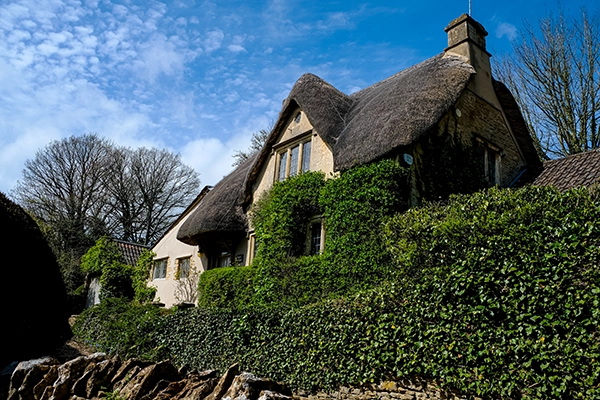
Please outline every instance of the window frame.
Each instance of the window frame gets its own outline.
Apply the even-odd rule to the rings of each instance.
[[[306,249],[305,251],[306,255],[318,255],[322,254],[324,250],[325,240],[325,229],[323,216],[315,216],[309,220],[307,225],[306,238]],[[320,225],[318,251],[316,252],[314,251],[313,242],[314,242],[313,227],[317,225]]]
[[[502,172],[501,168],[502,164],[501,160],[504,155],[503,150],[483,138],[476,136],[477,145],[479,145],[483,152],[483,156],[484,178],[487,183],[491,185],[500,185],[501,182]],[[494,169],[494,176],[490,176],[490,165],[493,165]],[[490,163],[490,158],[493,157],[493,163]]]
[[[302,173],[310,171],[310,159],[312,155],[312,129],[304,134],[297,136],[293,138],[277,144],[273,146],[273,150],[276,156],[275,171],[275,182],[282,181],[292,176],[298,175]],[[291,165],[293,151],[297,146],[298,152],[296,159],[296,165],[293,169]],[[305,156],[305,149],[306,144],[309,144],[308,149],[309,147],[308,169],[304,169],[306,163]],[[285,160],[285,172],[282,171],[283,164],[283,160]],[[291,175],[292,171],[296,172],[292,175]]]
[[[168,264],[169,257],[165,257],[163,258],[153,260],[152,280],[166,280],[167,278]],[[164,271],[163,269],[157,270],[158,265],[164,263]],[[157,276],[157,271],[161,271],[163,276]]]
[[[177,280],[188,279],[189,277],[192,266],[192,257],[190,256],[182,256],[184,257],[179,257],[177,260]],[[187,268],[187,272],[183,275],[182,262],[182,261],[187,260],[188,262]]]

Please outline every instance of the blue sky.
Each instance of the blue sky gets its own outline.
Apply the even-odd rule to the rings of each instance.
[[[234,151],[248,146],[252,132],[265,128],[277,117],[282,102],[297,79],[306,71],[318,75],[345,93],[356,91],[443,51],[447,42],[444,28],[451,20],[468,11],[468,1],[414,1],[346,0],[334,1],[264,0],[177,1],[131,0],[0,0],[0,191],[9,192],[21,175],[25,161],[51,141],[93,131],[121,145],[167,148],[182,155],[183,161],[198,171],[203,184],[213,184],[230,171]],[[472,0],[472,16],[488,29],[488,49],[492,54],[511,53],[510,41],[518,36],[525,20],[533,22],[562,6],[556,1],[492,1]],[[596,0],[570,0],[561,4],[566,13],[578,13],[583,5],[593,14],[600,6]]]

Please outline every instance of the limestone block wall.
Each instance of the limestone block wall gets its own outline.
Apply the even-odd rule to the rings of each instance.
[[[319,392],[315,394],[308,394],[304,392],[298,392],[294,394],[294,400],[407,400],[430,399],[464,400],[468,399],[481,400],[481,398],[462,395],[456,392],[442,389],[433,381],[422,379],[407,379],[399,381],[385,381],[367,386],[359,387],[340,387],[339,390],[330,392]]]

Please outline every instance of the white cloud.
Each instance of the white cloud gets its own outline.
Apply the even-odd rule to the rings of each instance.
[[[245,52],[246,52],[246,49],[242,46],[237,44],[233,44],[228,46],[228,50],[234,53]]]
[[[496,30],[496,36],[497,38],[501,38],[506,36],[506,38],[512,41],[513,40],[517,37],[517,28],[513,25],[509,23],[504,22],[499,24]]]
[[[219,29],[215,29],[215,30],[208,32],[205,40],[204,41],[204,49],[208,54],[220,48],[223,40],[225,36],[223,32]]]

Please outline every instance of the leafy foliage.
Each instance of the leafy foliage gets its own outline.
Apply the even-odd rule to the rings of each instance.
[[[319,195],[321,190],[325,185],[324,174],[320,172],[308,172],[275,184],[270,191],[264,193],[251,212],[252,223],[255,228],[256,239],[258,243],[258,249],[256,257],[252,264],[257,267],[256,276],[256,296],[255,301],[262,304],[267,304],[281,301],[282,297],[293,298],[294,294],[288,290],[290,280],[294,280],[299,268],[298,261],[306,252],[306,237],[309,223],[311,218],[322,214],[322,208],[319,203]]]
[[[242,267],[234,266],[214,269],[201,274],[198,281],[198,307],[205,307],[230,308],[245,308],[244,306],[251,303],[254,292],[254,287],[253,283],[255,274],[255,269],[251,267]]]
[[[406,171],[391,159],[368,165],[360,166],[342,173],[338,178],[326,180],[323,174],[318,172],[305,173],[278,183],[257,202],[251,214],[258,244],[258,252],[253,264],[256,268],[254,304],[265,306],[284,303],[295,306],[311,303],[321,298],[340,296],[389,278],[391,272],[389,254],[383,245],[381,224],[386,217],[406,207]],[[322,218],[326,228],[325,249],[322,255],[307,255],[307,237],[310,221],[316,217]]]
[[[132,299],[134,295],[134,291],[132,285],[132,280],[133,268],[124,263],[123,256],[115,241],[105,236],[97,240],[95,245],[82,257],[81,270],[87,273],[96,274],[100,274],[100,280],[101,288],[99,296],[101,301],[108,298],[122,297]]]
[[[157,333],[163,329],[162,324],[164,311],[152,305],[141,305],[129,302],[121,298],[110,298],[84,311],[77,319],[73,329],[75,335],[89,345],[99,350],[112,354],[118,354],[124,358],[134,357],[151,360],[161,359],[160,350],[157,344],[156,337]]]
[[[136,264],[132,272],[132,284],[134,292],[134,300],[140,303],[148,302],[153,300],[156,293],[156,288],[147,286],[148,281],[153,265],[153,258],[155,255],[151,250],[144,250],[140,255]]]
[[[392,160],[384,160],[377,163],[359,166],[341,174],[339,178],[330,180],[321,192],[320,201],[325,211],[326,239],[323,264],[326,271],[327,287],[334,289],[340,294],[346,294],[352,290],[369,287],[384,280],[392,278],[396,270],[391,261],[390,253],[385,247],[382,232],[382,223],[388,217],[407,208],[407,171]]]
[[[106,236],[103,236],[96,241],[95,245],[88,250],[86,254],[84,254],[81,260],[81,270],[86,273],[96,274],[100,274],[109,266],[114,263],[123,263],[124,261],[122,254],[117,245],[113,240]]]
[[[192,367],[226,369],[232,362],[239,362],[242,368],[276,379],[284,379],[294,387],[306,389],[325,388],[419,375],[439,380],[443,385],[486,398],[600,398],[600,368],[597,362],[600,352],[600,310],[598,298],[600,291],[600,229],[595,222],[600,219],[600,209],[595,190],[578,189],[563,193],[547,188],[503,190],[493,188],[484,192],[453,197],[446,204],[434,203],[394,216],[385,226],[382,235],[393,257],[394,271],[388,280],[343,297],[290,308],[288,298],[265,308],[255,306],[243,309],[200,308],[161,316],[157,313],[144,325],[152,331],[146,343],[151,343],[152,355],[171,358],[178,364]],[[318,273],[323,273],[323,256],[301,257],[296,259],[308,272],[310,263]],[[303,275],[297,273],[289,285],[303,285]],[[110,317],[98,315],[97,324],[112,324]],[[130,320],[126,309],[114,309]],[[87,332],[95,333],[90,321]],[[242,268],[231,268],[241,275]]]

